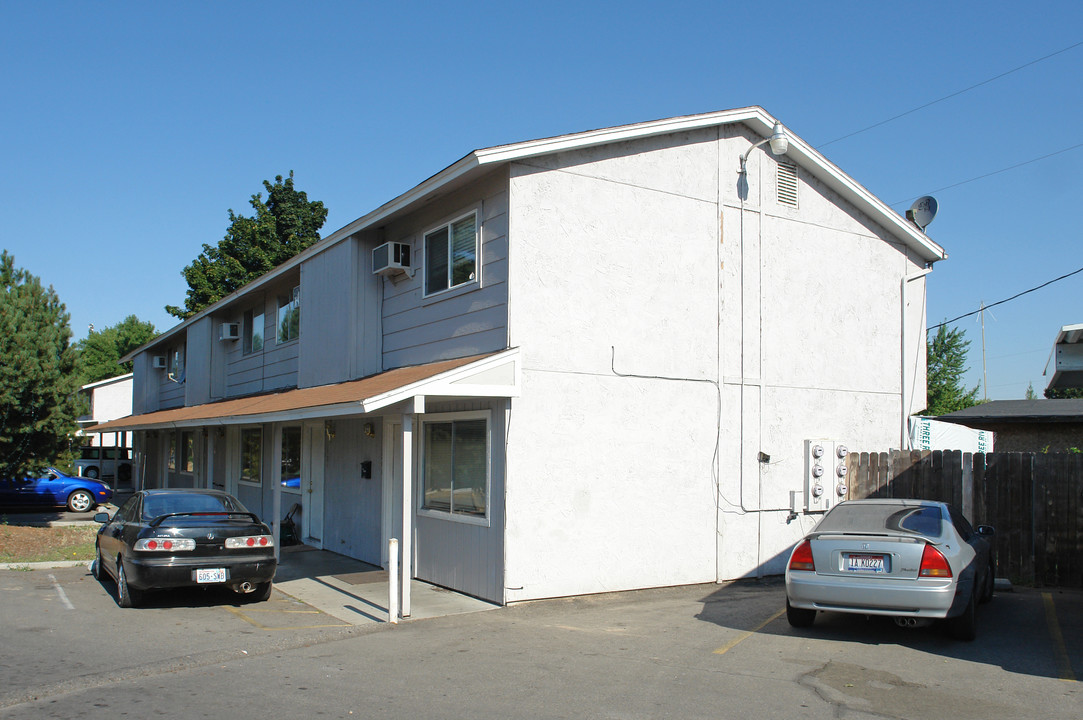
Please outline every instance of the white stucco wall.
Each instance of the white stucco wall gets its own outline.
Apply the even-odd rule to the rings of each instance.
[[[92,388],[93,398],[92,402],[93,408],[92,418],[96,423],[100,423],[132,415],[133,397],[133,376],[129,374],[115,381]]]
[[[808,515],[789,522],[790,491],[804,487],[804,439],[832,437],[860,450],[898,447],[903,368],[901,356],[902,278],[921,269],[885,231],[802,172],[799,209],[782,206],[774,201],[774,158],[759,148],[749,160],[748,194],[738,195],[738,157],[754,140],[741,125],[550,155],[512,166],[510,179],[509,280],[509,345],[523,348],[523,395],[512,403],[507,453],[506,595],[508,601],[782,572],[785,552],[816,519]],[[924,405],[924,282],[909,283],[908,356],[921,361],[909,367]]]

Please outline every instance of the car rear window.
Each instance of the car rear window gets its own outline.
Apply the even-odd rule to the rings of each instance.
[[[816,531],[859,533],[906,532],[934,538],[942,534],[941,511],[938,506],[914,505],[844,503],[834,507],[823,519],[817,527]]]
[[[151,495],[145,498],[143,506],[143,518],[151,518],[174,513],[187,513],[248,512],[240,503],[230,496],[221,495],[186,493],[168,493]]]

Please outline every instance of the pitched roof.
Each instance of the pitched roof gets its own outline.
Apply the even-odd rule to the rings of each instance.
[[[1013,400],[991,401],[948,414],[937,416],[937,420],[968,425],[973,422],[1083,422],[1083,399],[1037,399],[1033,400]]]
[[[476,150],[411,189],[331,234],[296,256],[125,356],[121,361],[128,361],[148,346],[158,343],[219,308],[230,304],[257,287],[275,280],[312,256],[348,238],[358,232],[385,224],[390,218],[488,172],[501,164],[543,155],[679,132],[732,124],[743,124],[764,138],[769,137],[777,120],[760,106],[742,108],[652,121],[557,136]],[[883,226],[922,259],[931,263],[948,257],[943,248],[787,128],[789,147],[786,156],[845,200]]]
[[[470,396],[484,395],[502,397],[518,395],[518,350],[505,351],[442,361],[392,370],[358,380],[313,387],[293,389],[129,416],[87,428],[83,432],[96,433],[174,427],[197,427],[212,424],[237,424],[319,417],[359,415],[409,399],[417,395]],[[495,377],[481,378],[480,374],[510,363],[515,364],[508,373]]]

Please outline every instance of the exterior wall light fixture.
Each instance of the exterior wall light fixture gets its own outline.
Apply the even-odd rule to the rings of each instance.
[[[788,152],[789,140],[788,135],[780,123],[776,121],[771,136],[756,143],[745,153],[740,156],[739,161],[740,161],[739,174],[744,174],[747,172],[746,163],[753,150],[767,143],[770,144],[771,152],[776,155],[784,155]]]

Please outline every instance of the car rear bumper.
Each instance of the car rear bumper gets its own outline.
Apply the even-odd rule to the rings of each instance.
[[[952,611],[958,587],[950,580],[895,580],[883,578],[820,576],[813,572],[791,571],[786,573],[786,590],[788,602],[796,608],[863,614],[923,618],[944,618],[957,613]]]
[[[237,558],[212,557],[177,558],[173,557],[156,558],[127,557],[123,560],[128,584],[137,589],[160,589],[200,585],[196,580],[196,569],[223,568],[226,576],[225,585],[234,587],[244,582],[259,583],[272,581],[278,564],[273,555],[260,555]]]

